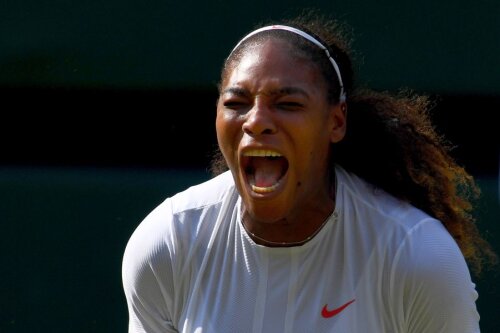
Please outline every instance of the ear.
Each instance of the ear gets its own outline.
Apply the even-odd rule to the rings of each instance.
[[[336,143],[340,141],[344,138],[346,130],[346,126],[347,106],[346,102],[342,102],[331,107],[330,114],[330,140],[332,143]]]

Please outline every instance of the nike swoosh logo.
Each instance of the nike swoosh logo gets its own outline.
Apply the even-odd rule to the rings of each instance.
[[[352,303],[356,300],[354,299],[350,301],[339,307],[332,310],[328,310],[327,305],[324,306],[322,310],[322,317],[327,318],[331,318],[340,313],[341,312]]]

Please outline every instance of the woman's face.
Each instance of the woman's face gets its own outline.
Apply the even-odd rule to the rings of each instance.
[[[240,61],[233,65],[224,78],[217,107],[216,131],[219,145],[231,171],[243,202],[246,214],[255,221],[266,223],[292,223],[312,216],[332,203],[327,171],[330,143],[340,141],[345,133],[345,117],[340,105],[328,104],[326,83],[316,66],[306,59],[292,55],[290,45],[284,41],[270,39],[245,51]]]

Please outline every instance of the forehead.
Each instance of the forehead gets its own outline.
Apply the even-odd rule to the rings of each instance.
[[[242,44],[234,53],[234,57],[230,58],[229,62],[230,64],[229,68],[233,68],[239,64],[244,58],[254,54],[275,54],[281,51],[290,58],[296,58],[302,60],[307,60],[308,58],[305,52],[295,45],[292,40],[285,39],[283,36],[276,36],[268,35],[260,36],[258,35]]]
[[[299,84],[304,83],[324,87],[324,83],[319,71],[319,67],[301,52],[295,48],[288,42],[280,39],[272,38],[254,41],[245,45],[238,55],[230,62],[230,66],[227,67],[223,82],[223,86],[238,84],[242,81],[251,79],[256,80],[283,81],[288,84],[293,83]]]

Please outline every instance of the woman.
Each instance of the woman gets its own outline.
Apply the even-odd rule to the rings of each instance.
[[[299,18],[282,25],[267,26],[250,33],[239,42],[226,60],[222,71],[216,121],[217,138],[222,156],[215,164],[228,166],[229,171],[167,199],[144,220],[131,237],[124,256],[123,279],[130,315],[129,332],[479,332],[479,318],[475,304],[477,296],[464,257],[477,269],[486,245],[479,237],[469,212],[471,207],[466,195],[476,190],[472,178],[452,160],[426,116],[427,102],[421,97],[397,96],[353,89],[353,76],[349,54],[337,26],[329,21]]]

